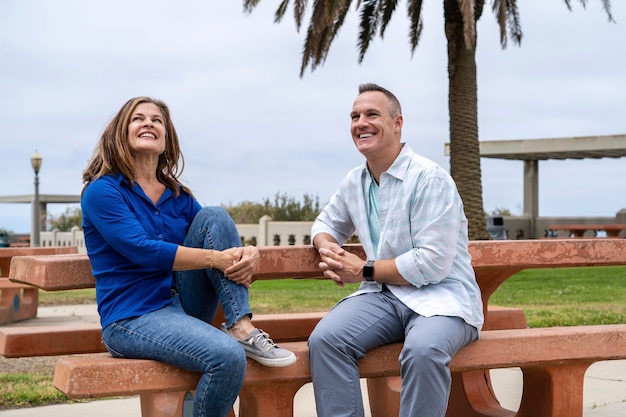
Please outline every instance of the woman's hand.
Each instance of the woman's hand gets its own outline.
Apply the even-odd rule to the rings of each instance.
[[[260,259],[259,250],[254,246],[246,246],[227,249],[223,251],[219,252],[221,260],[215,263],[215,267],[223,271],[224,275],[230,280],[238,284],[243,285],[247,288],[250,288],[252,277],[256,270]]]

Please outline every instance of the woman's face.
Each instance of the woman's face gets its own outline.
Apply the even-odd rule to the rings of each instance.
[[[142,103],[137,105],[130,117],[130,122],[128,128],[128,135],[129,145],[135,154],[154,154],[157,156],[161,154],[165,151],[166,130],[163,116],[158,106],[153,103]]]

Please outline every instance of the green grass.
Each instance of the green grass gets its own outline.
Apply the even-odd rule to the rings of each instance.
[[[54,292],[39,291],[39,306],[64,305],[87,304],[93,304],[96,302],[95,293],[95,289],[83,289],[79,290],[57,291]]]
[[[507,280],[491,297],[490,304],[522,308],[525,312],[529,327],[545,327],[626,323],[626,265],[616,267],[590,267],[547,269],[538,269],[522,271]],[[253,310],[257,313],[264,313],[310,311],[326,311],[340,299],[354,290],[359,285],[353,285],[342,288],[327,280],[275,280],[254,282],[250,294],[250,299]]]
[[[344,297],[358,289],[358,284],[351,284],[340,287],[330,280],[318,279],[299,279],[297,280],[271,280],[254,282],[249,292],[252,311],[258,314],[292,312],[326,311]]]
[[[610,267],[539,269],[522,271],[509,279],[495,292],[490,301],[492,305],[518,307],[524,309],[529,327],[543,327],[626,323],[626,266]],[[284,312],[326,311],[344,296],[354,291],[357,285],[351,285],[341,288],[327,280],[272,280],[254,282],[250,291],[250,300],[253,311],[258,314]],[[0,394],[0,409],[66,402],[70,401],[52,387],[52,369],[35,370],[27,374],[7,373],[0,367],[0,384],[3,388]],[[55,292],[40,292],[40,305],[78,304],[95,302],[94,289]]]
[[[491,297],[490,304],[522,308],[525,312],[529,327],[545,327],[626,323],[626,266],[616,267],[594,267],[543,269],[521,271],[506,281]]]
[[[67,403],[68,399],[60,392],[53,387],[52,382],[52,375],[40,374],[28,374],[0,373],[0,384],[3,388],[0,398],[0,409],[7,408],[14,408],[33,407],[55,403]]]

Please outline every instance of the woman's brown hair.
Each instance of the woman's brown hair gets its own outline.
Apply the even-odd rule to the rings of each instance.
[[[137,106],[143,103],[152,103],[158,107],[162,115],[166,132],[165,145],[165,152],[160,155],[156,173],[158,181],[174,192],[177,197],[181,190],[191,195],[191,191],[187,187],[180,183],[179,178],[184,168],[184,158],[181,152],[178,137],[171,118],[168,106],[162,101],[146,97],[136,97],[127,101],[109,123],[103,132],[82,177],[84,185],[83,190],[92,181],[104,175],[121,173],[132,185],[135,177],[134,157],[128,141],[128,128],[131,116]]]

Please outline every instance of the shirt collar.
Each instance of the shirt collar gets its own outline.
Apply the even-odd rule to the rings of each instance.
[[[386,173],[400,180],[404,180],[407,174],[412,156],[414,153],[410,146],[403,142],[402,147],[400,152],[392,164],[383,174]],[[365,161],[362,166],[363,171],[361,172],[367,177],[371,176],[367,167],[367,162]]]
[[[142,191],[140,191],[140,186],[136,183],[131,183],[121,172],[116,174],[111,174],[117,183],[123,184],[129,188],[133,192],[143,196],[146,194]],[[164,201],[172,196],[173,194],[172,190],[167,187],[163,195],[159,201]],[[148,197],[143,197],[146,198]]]

